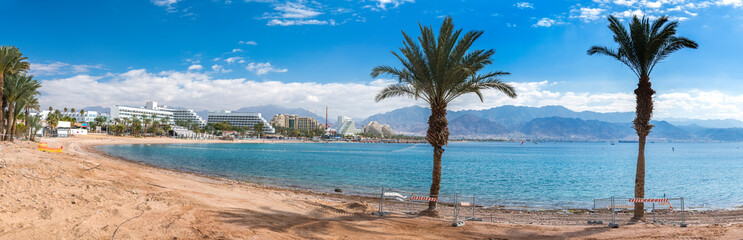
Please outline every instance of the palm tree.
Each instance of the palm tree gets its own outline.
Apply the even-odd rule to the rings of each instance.
[[[5,140],[13,141],[14,131],[16,124],[17,116],[25,106],[25,102],[24,100],[30,96],[34,96],[40,94],[37,90],[41,87],[40,83],[31,76],[14,74],[8,76],[7,81],[4,82],[3,93],[7,101],[7,122]],[[22,104],[19,106],[16,104]]]
[[[653,110],[653,102],[652,97],[656,92],[651,88],[650,75],[656,65],[675,51],[685,48],[697,49],[698,43],[684,37],[676,36],[677,21],[669,22],[668,17],[660,17],[651,24],[649,19],[645,17],[639,18],[634,16],[628,31],[615,16],[609,16],[609,29],[614,33],[614,41],[619,45],[617,50],[602,46],[594,46],[587,51],[588,56],[597,54],[609,56],[628,66],[639,79],[638,87],[634,91],[636,98],[636,117],[633,122],[639,141],[635,185],[635,198],[644,198],[645,172],[645,158],[644,154],[646,138],[654,126],[650,122]],[[635,203],[633,221],[644,220],[644,203]]]
[[[382,74],[386,74],[396,77],[399,82],[388,86],[378,93],[375,99],[377,102],[392,97],[408,97],[416,100],[421,99],[429,104],[431,109],[431,114],[428,121],[429,127],[427,131],[426,139],[433,148],[433,161],[432,182],[430,190],[430,197],[437,197],[440,189],[441,173],[441,158],[444,151],[443,146],[448,144],[449,131],[447,117],[447,105],[456,98],[469,93],[474,93],[483,101],[482,90],[494,89],[512,98],[516,98],[516,93],[513,87],[500,81],[498,77],[510,74],[502,71],[482,73],[483,68],[492,63],[493,50],[469,50],[472,45],[484,32],[480,31],[470,31],[463,35],[461,29],[455,31],[452,18],[447,16],[443,21],[437,38],[430,26],[426,27],[419,24],[421,34],[417,42],[403,31],[404,42],[399,54],[393,52],[403,66],[402,70],[389,66],[377,66],[371,71],[371,76],[375,78]],[[421,212],[422,215],[437,216],[436,201],[431,201],[427,210]]]
[[[144,137],[146,137],[147,130],[148,124],[149,126],[152,121],[152,119],[150,117],[144,116],[143,115],[144,131]]]
[[[29,63],[25,61],[28,57],[23,57],[23,55],[17,47],[11,46],[0,46],[0,134],[4,133],[3,132],[4,115],[4,109],[6,105],[5,98],[3,94],[4,80],[6,76],[14,74],[18,74],[25,73],[30,67]]]
[[[61,118],[61,113],[58,111],[60,110],[57,110],[53,112],[49,112],[47,116],[46,121],[50,128],[50,135],[52,135],[53,137],[54,131],[54,130],[57,126]]]
[[[40,111],[40,105],[38,99],[36,96],[28,96],[31,98],[26,100],[25,113],[25,120],[27,120],[28,119],[30,114],[30,110]]]
[[[40,117],[39,115],[28,118],[26,121],[26,125],[29,133],[28,134],[28,138],[31,142],[35,140],[36,131],[42,127]]]
[[[66,113],[68,112],[68,108],[64,107],[66,108],[63,109],[65,114]]]

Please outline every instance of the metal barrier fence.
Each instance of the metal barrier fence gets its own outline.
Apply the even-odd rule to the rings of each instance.
[[[416,216],[421,212],[429,208],[429,201],[436,201],[437,205],[436,209],[439,214],[439,217],[445,221],[451,221],[454,226],[460,226],[464,224],[464,221],[483,221],[477,215],[477,197],[473,195],[459,195],[461,194],[432,196],[424,193],[381,188],[378,211],[373,214],[378,215]]]
[[[608,198],[594,199],[593,216],[593,220],[589,220],[587,224],[603,224],[608,223],[608,227],[617,228],[620,222],[628,222],[632,217],[636,202],[644,202],[645,219],[657,224],[670,225],[678,225],[681,227],[686,227],[686,211],[684,198],[633,198],[612,197]]]

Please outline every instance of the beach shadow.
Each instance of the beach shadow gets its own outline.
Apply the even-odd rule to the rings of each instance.
[[[353,232],[357,234],[371,235],[387,235],[387,233],[368,229],[354,222],[381,220],[387,218],[374,217],[369,214],[359,213],[351,213],[344,210],[321,204],[317,204],[319,208],[311,211],[307,214],[301,214],[264,207],[259,211],[247,209],[233,209],[222,211],[214,211],[219,221],[224,223],[243,226],[252,230],[263,229],[275,232],[283,233],[292,232],[303,238],[312,238],[327,237],[338,231],[347,232]],[[327,212],[333,212],[342,216],[327,216]]]
[[[505,237],[512,236],[519,236],[518,239],[570,239],[588,237],[594,235],[603,233],[612,230],[612,228],[605,226],[590,226],[592,227],[587,227],[580,230],[579,231],[567,232],[559,234],[549,233],[539,233],[528,228],[520,228],[508,230],[507,229]]]

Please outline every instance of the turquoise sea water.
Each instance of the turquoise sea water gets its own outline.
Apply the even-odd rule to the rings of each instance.
[[[289,186],[325,191],[341,188],[347,193],[374,194],[382,187],[421,192],[427,192],[430,186],[432,162],[432,148],[426,144],[305,143],[291,144],[197,144],[121,145],[99,146],[95,148],[111,155],[163,167],[257,182],[270,185]],[[450,143],[445,152],[442,163],[442,194],[476,194],[482,203],[521,207],[558,208],[590,207],[593,199],[612,196],[632,197],[637,151],[637,143],[556,143],[524,144],[505,142],[469,143]],[[685,197],[688,207],[729,208],[743,205],[743,143],[648,143],[646,151],[646,197]]]

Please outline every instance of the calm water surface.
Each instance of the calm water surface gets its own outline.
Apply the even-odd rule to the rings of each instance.
[[[426,144],[305,143],[290,144],[163,144],[98,146],[96,148],[108,154],[157,166],[257,182],[270,185],[293,186],[323,191],[341,188],[346,192],[361,194],[377,193],[381,187],[412,191],[427,192],[430,186],[432,162],[432,148]],[[637,151],[637,143],[544,143],[536,144],[526,143],[522,146],[518,143],[450,143],[444,154],[442,166],[442,194],[477,194],[480,202],[500,205],[548,208],[590,207],[594,198],[617,196],[632,197]],[[729,208],[743,205],[743,143],[648,143],[646,151],[646,197],[685,197],[688,207]]]

